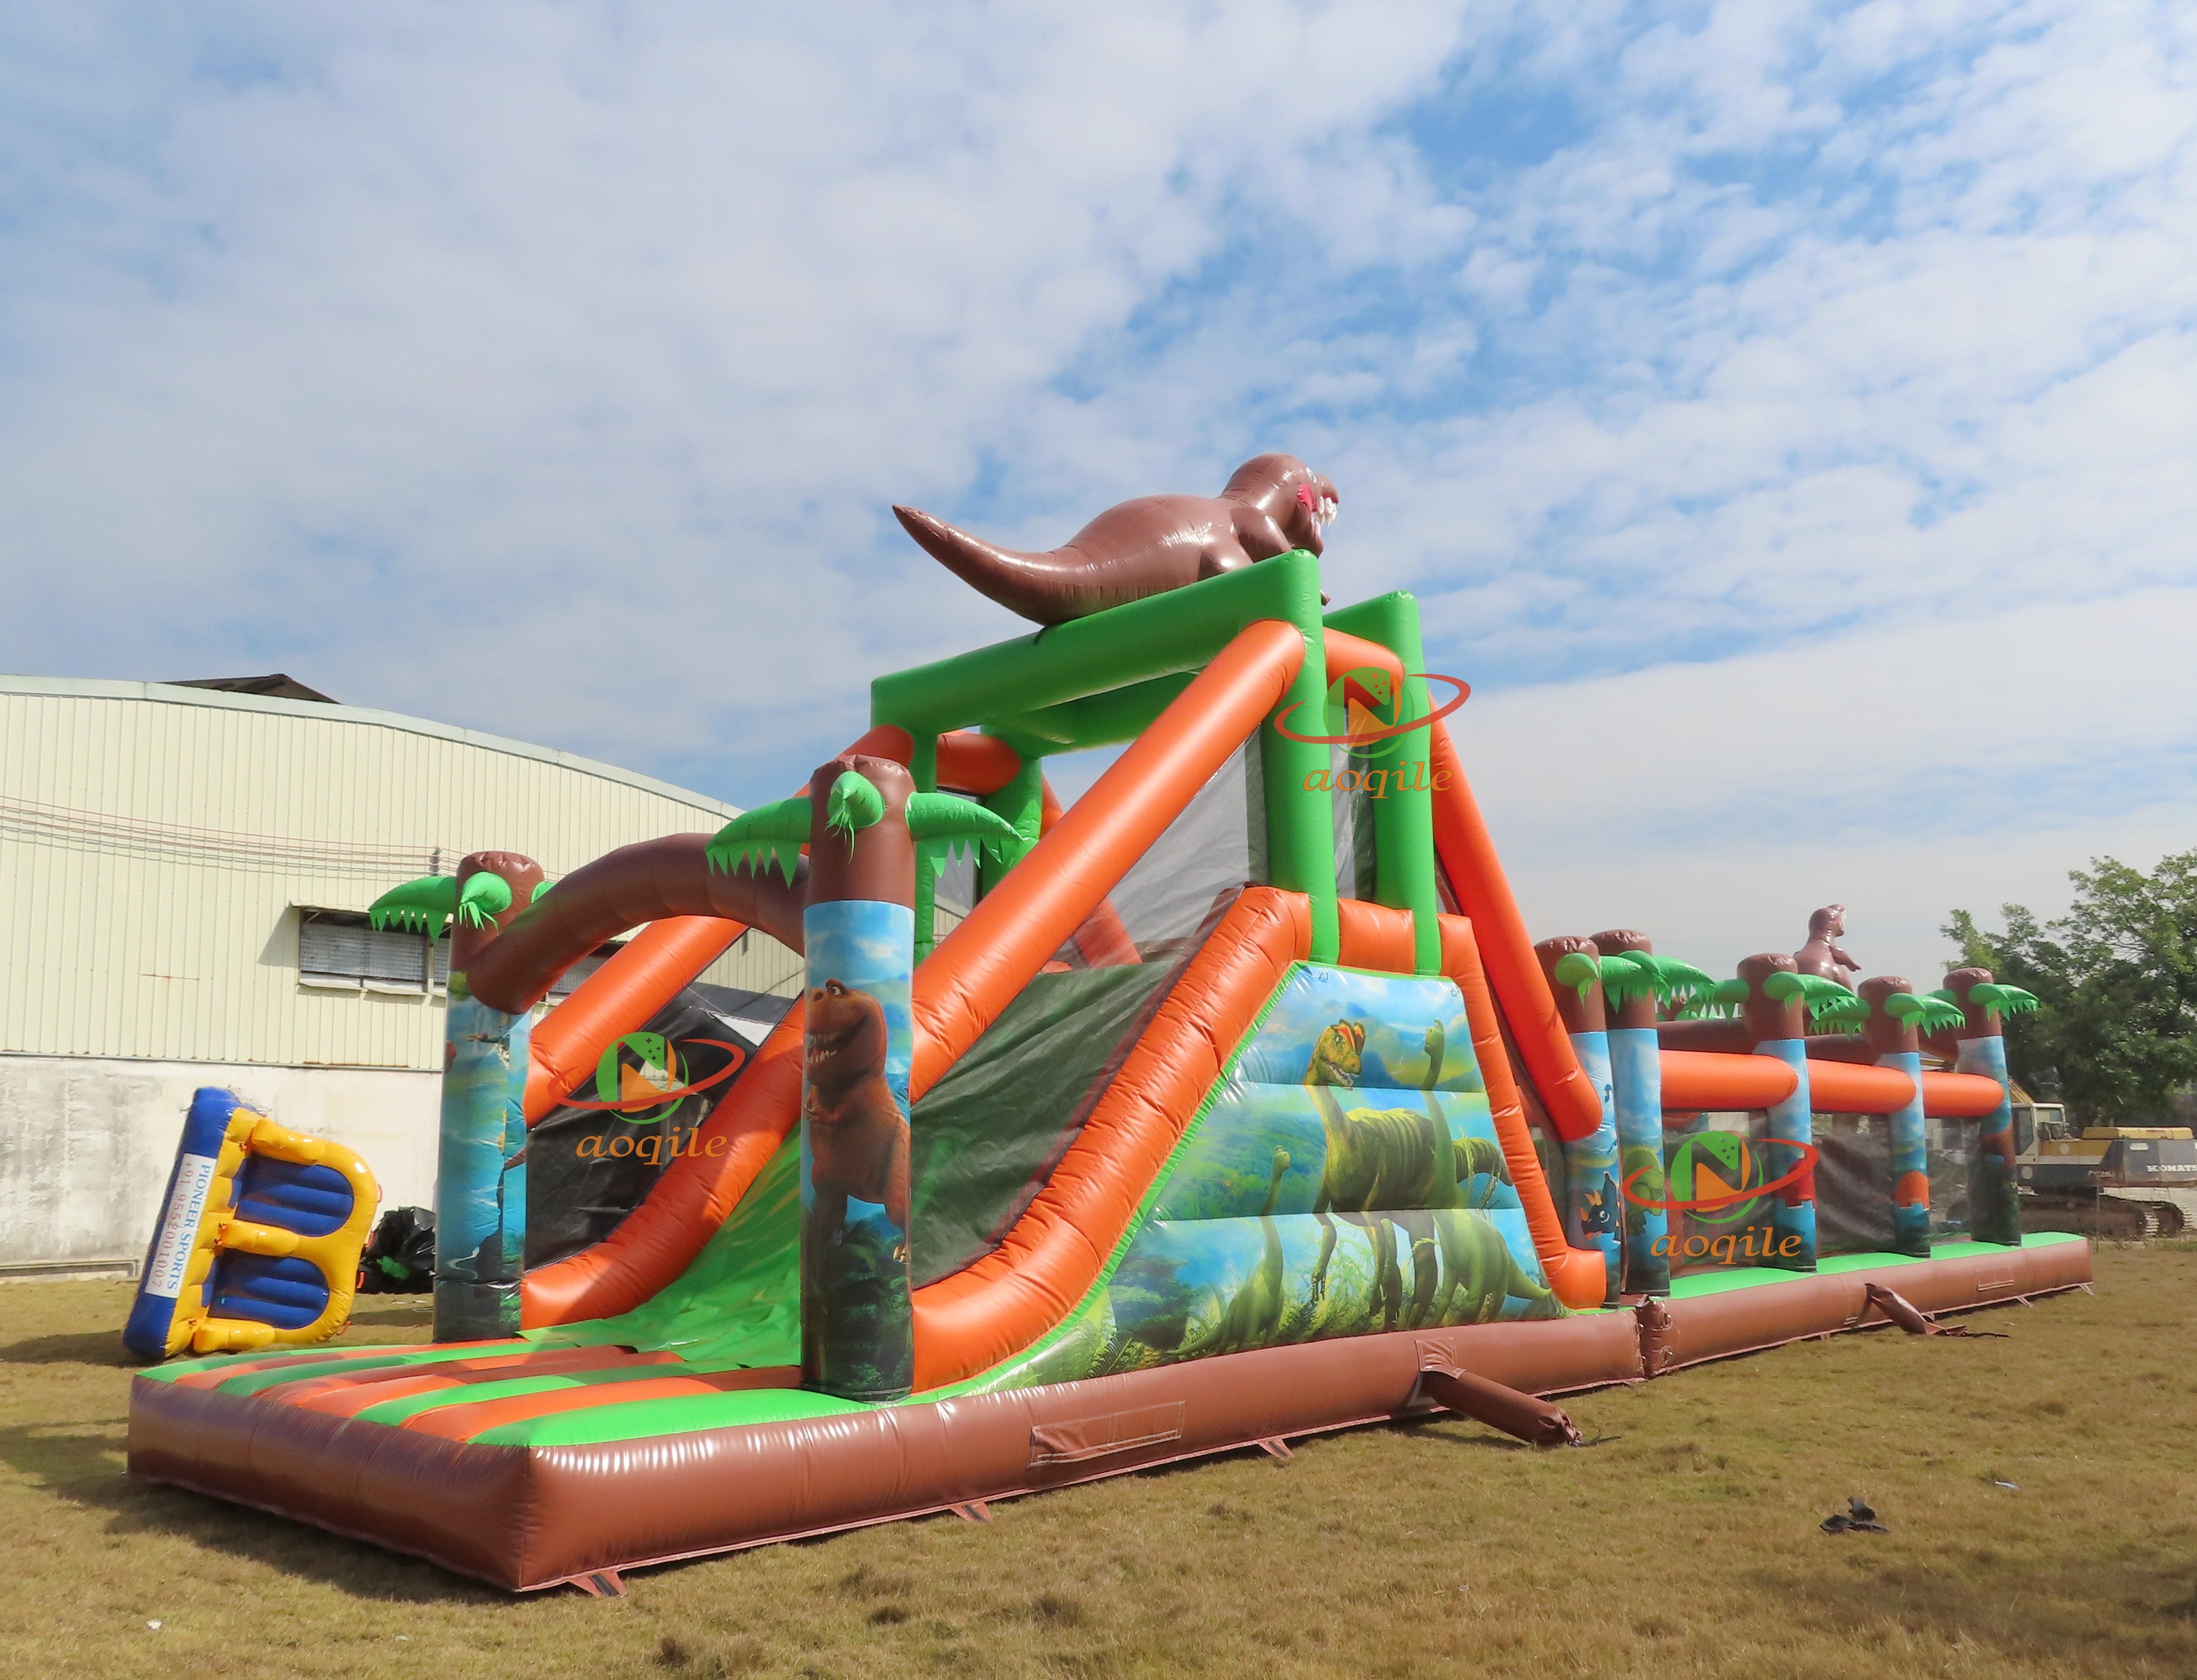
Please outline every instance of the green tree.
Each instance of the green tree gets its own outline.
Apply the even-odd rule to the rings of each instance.
[[[2155,1115],[2197,1077],[2197,850],[2167,856],[2149,875],[2112,858],[2094,859],[2091,870],[2070,872],[2076,895],[2067,916],[2043,922],[2023,905],[2003,905],[2004,930],[1987,934],[1968,911],[1956,909],[1941,931],[1959,947],[1963,963],[1991,968],[1997,979],[2033,991],[2043,1002],[2038,1013],[2008,1022],[2009,1069],[2024,1086],[2066,1102],[2077,1119],[2090,1124],[2122,1123]]]

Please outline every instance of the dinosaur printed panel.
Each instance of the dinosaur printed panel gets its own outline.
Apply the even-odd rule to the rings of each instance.
[[[1271,1214],[1255,1218],[1151,1223],[1141,1228],[1110,1277],[1053,1335],[971,1387],[979,1392],[1081,1380],[1247,1350],[1394,1330],[1562,1317],[1533,1254],[1522,1210],[1439,1209],[1369,1217]]]
[[[1152,1211],[1154,1219],[1173,1221],[1258,1217],[1266,1203],[1273,1150],[1290,1156],[1272,1208],[1278,1214],[1448,1208],[1516,1210],[1522,1207],[1497,1138],[1461,996],[1449,980],[1409,978],[1306,965],[1294,970],[1176,1158]]]
[[[1448,981],[1410,979],[1301,965],[1292,972],[1154,1189],[1147,1215],[1104,1281],[1052,1335],[977,1386],[991,1389],[1072,1381],[1250,1349],[1407,1329],[1560,1317],[1494,1135],[1460,995]]]

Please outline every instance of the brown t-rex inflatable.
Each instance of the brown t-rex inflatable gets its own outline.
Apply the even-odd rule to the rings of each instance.
[[[1269,453],[1238,467],[1218,497],[1162,494],[1125,501],[1099,514],[1060,548],[1036,554],[1000,548],[911,507],[895,506],[894,513],[919,545],[977,590],[1021,616],[1043,624],[1062,623],[1158,594],[1299,548],[1321,553],[1323,529],[1334,518],[1340,498],[1333,484],[1292,455]]]
[[[805,1036],[806,1106],[815,1215],[829,1231],[843,1225],[849,1197],[883,1205],[897,1231],[908,1231],[909,1126],[886,1080],[887,1028],[878,999],[830,978],[806,993]]]

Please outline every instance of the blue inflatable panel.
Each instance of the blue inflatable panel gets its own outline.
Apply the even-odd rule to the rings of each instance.
[[[133,1306],[122,1336],[126,1348],[145,1359],[167,1358],[171,1329],[231,1119],[240,1107],[239,1098],[227,1090],[200,1088],[190,1105]]]
[[[309,1343],[334,1334],[348,1318],[359,1259],[380,1195],[372,1175],[357,1155],[333,1144],[292,1133],[245,1106],[229,1091],[206,1087],[194,1093],[123,1341],[138,1357],[158,1361],[189,1348],[200,1353]]]

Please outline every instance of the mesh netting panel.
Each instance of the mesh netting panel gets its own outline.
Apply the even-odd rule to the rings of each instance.
[[[1348,792],[1333,794],[1330,798],[1337,891],[1342,896],[1371,901],[1377,900],[1372,797],[1359,785],[1363,779],[1354,775]],[[1346,746],[1330,748],[1330,784],[1338,784],[1346,771],[1355,772],[1364,768]]]
[[[1893,1215],[1894,1177],[1892,1167],[1888,1118],[1885,1116],[1818,1113],[1813,1116],[1813,1141],[1820,1152],[1814,1173],[1819,1255],[1891,1252],[1896,1244]]]
[[[1154,962],[1042,975],[1030,983],[975,1045],[913,1107],[912,1122],[911,1276],[917,1288],[962,1269],[993,1248],[1028,1205],[1075,1138],[1164,994],[1178,965]]]
[[[1974,1122],[1933,1118],[1926,1121],[1927,1166],[1930,1199],[1930,1236],[1934,1241],[1966,1237],[1970,1227],[1969,1191],[1974,1167],[1973,1157],[1978,1129]]]
[[[1259,750],[1254,741],[1231,756],[1110,894],[1106,901],[1055,956],[1069,967],[1100,966],[1124,959],[1120,946],[1122,934],[1143,960],[1170,959],[1210,920],[1216,906],[1226,904],[1244,885],[1264,883],[1267,872]]]

